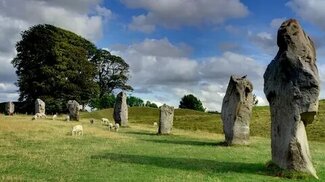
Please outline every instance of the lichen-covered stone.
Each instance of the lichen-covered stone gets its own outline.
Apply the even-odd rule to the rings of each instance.
[[[45,102],[40,99],[36,99],[35,104],[35,114],[38,113],[45,114]]]
[[[252,83],[245,77],[247,76],[240,77],[232,75],[230,78],[225,97],[224,96],[222,107],[221,116],[223,123],[223,128],[225,135],[225,141],[228,145],[237,144],[241,145],[245,145],[249,144],[249,138],[250,130],[249,125],[251,117],[252,110],[253,104],[253,97],[252,93],[253,89]]]
[[[158,134],[170,134],[172,130],[173,125],[174,109],[172,106],[169,106],[165,104],[162,107],[161,105],[160,112],[159,123]]]
[[[116,124],[117,122],[120,126],[124,126],[124,127],[128,125],[128,108],[126,100],[127,98],[126,94],[123,92],[121,92],[117,95],[114,107],[114,110],[113,117],[115,121]]]
[[[67,105],[69,112],[69,117],[71,121],[79,121],[80,116],[79,112],[80,106],[78,102],[74,100],[69,100],[67,104]]]
[[[277,42],[279,49],[278,53],[268,66],[264,76],[264,92],[270,104],[271,118],[271,131],[272,161],[280,167],[286,169],[292,169],[298,171],[306,172],[311,174],[317,178],[316,172],[312,164],[309,149],[305,127],[313,122],[314,118],[318,109],[318,98],[320,90],[320,84],[318,72],[316,65],[316,54],[313,41],[306,34],[296,20],[291,19],[282,23],[278,31]]]

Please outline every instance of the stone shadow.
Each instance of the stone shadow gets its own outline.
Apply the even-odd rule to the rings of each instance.
[[[103,154],[91,156],[91,160],[106,160],[126,163],[133,164],[147,165],[165,168],[172,169],[189,170],[194,171],[198,171],[204,173],[209,173],[213,172],[224,173],[230,172],[243,173],[250,173],[254,174],[267,175],[267,169],[263,163],[254,163],[232,162],[220,161],[204,159],[183,158],[177,157],[166,157],[148,156],[142,155],[124,154],[108,153]]]

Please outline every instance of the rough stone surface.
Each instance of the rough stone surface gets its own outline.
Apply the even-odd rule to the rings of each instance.
[[[13,115],[15,111],[15,107],[14,103],[10,101],[11,102],[7,102],[5,106],[6,109],[5,110],[7,115]]]
[[[74,100],[69,100],[67,104],[67,107],[69,111],[69,116],[71,121],[79,121],[79,110],[80,106],[78,102]]]
[[[35,104],[35,114],[38,113],[45,114],[45,102],[40,99],[36,99]]]
[[[128,108],[126,100],[127,98],[126,94],[123,92],[121,92],[117,95],[116,100],[114,107],[114,110],[113,117],[115,121],[115,123],[117,123],[121,126],[127,126],[128,124]]]
[[[225,135],[225,141],[228,145],[237,144],[241,145],[245,145],[249,144],[249,138],[250,130],[249,125],[251,117],[252,110],[253,104],[253,97],[252,93],[253,89],[252,83],[245,77],[247,76],[240,77],[232,75],[230,79],[227,89],[226,94],[223,100],[221,117],[223,122],[223,128]]]
[[[268,66],[264,76],[264,92],[270,104],[271,118],[271,131],[272,161],[280,167],[286,169],[292,169],[298,171],[306,172],[311,174],[317,178],[316,172],[312,164],[309,149],[305,127],[313,122],[314,118],[318,109],[318,98],[320,90],[320,84],[318,72],[316,65],[316,56],[314,44],[310,37],[306,35],[299,24],[296,20],[291,19],[282,23],[278,31],[277,42],[279,50],[276,56]]]
[[[170,134],[172,130],[173,125],[174,109],[174,108],[165,104],[160,108],[160,116],[159,123],[158,134]]]

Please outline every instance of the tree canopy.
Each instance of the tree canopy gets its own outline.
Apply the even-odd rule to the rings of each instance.
[[[191,94],[187,95],[184,95],[181,100],[180,103],[179,108],[183,108],[195,110],[201,111],[205,111],[205,108],[203,106],[201,101],[193,95]]]
[[[99,86],[100,91],[99,96],[99,98],[102,98],[106,93],[111,94],[114,89],[129,90],[133,90],[133,88],[129,85],[127,83],[128,80],[129,66],[121,57],[113,55],[111,55],[109,51],[102,49],[98,49],[95,54],[93,58],[92,57],[91,62],[95,64],[97,68],[96,80]]]
[[[17,85],[19,88],[19,101],[24,101],[33,105],[35,99],[40,98],[46,102],[47,106],[47,111],[51,112],[60,112],[66,108],[65,105],[68,100],[73,99],[82,104],[86,104],[98,91],[98,86],[94,80],[96,73],[96,67],[88,60],[96,54],[96,48],[94,44],[87,40],[71,32],[51,25],[46,24],[44,25],[36,25],[27,30],[22,32],[22,40],[16,43],[17,55],[12,61],[12,63],[16,69],[16,73],[18,77]]]
[[[144,106],[144,101],[140,98],[133,96],[128,96],[127,99],[127,104],[131,107],[137,106],[140,107]]]

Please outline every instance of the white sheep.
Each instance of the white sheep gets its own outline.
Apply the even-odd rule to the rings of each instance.
[[[77,135],[83,135],[83,129],[82,125],[77,125],[73,127],[72,130],[72,136]]]
[[[106,118],[102,118],[102,123],[103,125],[107,125],[109,122],[110,121]]]
[[[70,117],[71,116],[67,115],[66,114],[65,121],[70,121]]]
[[[154,122],[153,124],[154,126],[158,126],[157,122]]]
[[[113,124],[109,122],[108,125],[107,125],[109,130],[113,129],[114,127],[114,125]]]
[[[37,116],[35,114],[32,118],[32,120],[37,120]]]
[[[116,132],[118,132],[118,130],[120,126],[117,122],[114,127]]]
[[[55,113],[52,117],[52,120],[54,120],[58,117],[57,116]]]

